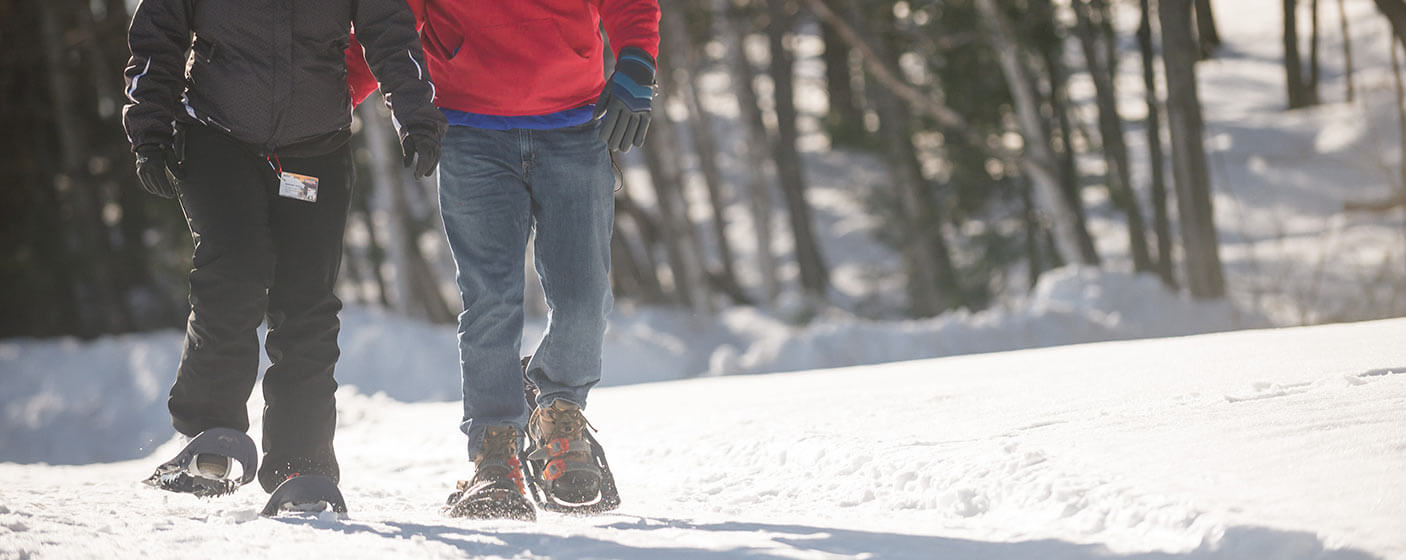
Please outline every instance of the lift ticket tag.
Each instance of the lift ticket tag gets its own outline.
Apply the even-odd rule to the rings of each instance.
[[[316,177],[286,172],[282,172],[279,177],[280,181],[279,190],[280,196],[308,202],[317,202],[318,181]]]

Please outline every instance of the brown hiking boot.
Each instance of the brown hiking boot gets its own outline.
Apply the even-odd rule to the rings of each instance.
[[[585,432],[589,424],[578,405],[559,399],[549,406],[536,408],[529,422],[528,430],[535,449],[527,457],[532,463],[544,462],[541,472],[541,483],[544,491],[557,500],[569,504],[585,504],[594,501],[600,494],[602,476],[601,471],[591,453],[592,446]]]
[[[473,461],[475,465],[475,475],[470,481],[458,481],[455,492],[448,497],[444,512],[448,516],[478,519],[508,519],[535,521],[535,510],[525,496],[522,467],[518,457],[518,441],[520,432],[512,426],[493,426],[486,429],[480,451]]]

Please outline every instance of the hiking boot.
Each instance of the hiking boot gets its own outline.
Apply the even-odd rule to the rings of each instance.
[[[536,408],[529,422],[529,433],[533,443],[533,450],[526,458],[535,464],[541,464],[541,484],[543,491],[560,502],[568,504],[585,504],[595,501],[600,494],[602,476],[601,471],[592,454],[592,445],[584,431],[590,426],[579,406],[566,400],[558,399],[549,406]]]
[[[449,496],[443,513],[450,516],[477,519],[510,519],[528,521],[535,521],[535,510],[525,495],[523,474],[518,454],[519,429],[509,426],[491,426],[485,430],[483,443],[478,454],[474,457],[475,473],[471,480],[458,482],[454,493]]]

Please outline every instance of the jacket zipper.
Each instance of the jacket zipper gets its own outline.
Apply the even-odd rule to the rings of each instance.
[[[278,47],[276,51],[277,57],[274,61],[274,83],[273,100],[275,108],[269,137],[265,142],[264,150],[266,154],[273,154],[276,148],[275,141],[278,136],[292,87],[292,48],[294,12],[294,0],[275,0],[284,13],[277,20],[274,39]]]

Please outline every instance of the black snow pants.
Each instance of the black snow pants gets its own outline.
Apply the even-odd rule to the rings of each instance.
[[[349,147],[344,144],[321,156],[269,159],[244,143],[201,125],[183,125],[185,164],[180,199],[195,245],[190,278],[190,313],[180,367],[168,403],[175,429],[191,437],[211,427],[249,430],[247,403],[259,373],[258,326],[267,319],[266,348],[271,364],[264,377],[263,458],[257,475],[262,486],[270,492],[290,474],[321,474],[338,480],[339,471],[332,442],[336,422],[334,366],[340,354],[337,342],[341,302],[333,291],[342,255],[344,230],[349,209],[353,168]],[[318,178],[315,203],[281,196],[276,165],[289,172]]]

